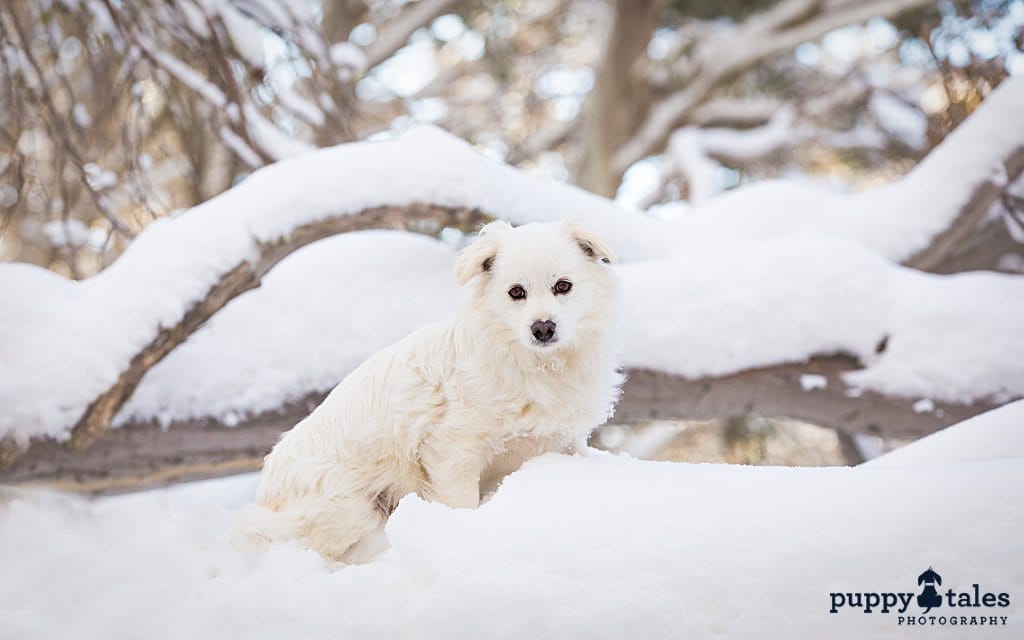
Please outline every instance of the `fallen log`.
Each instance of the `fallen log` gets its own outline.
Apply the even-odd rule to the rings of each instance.
[[[691,379],[641,368],[630,372],[612,423],[634,423],[651,420],[728,418],[754,415],[800,419],[848,434],[871,434],[884,437],[917,438],[998,406],[991,402],[977,402],[967,405],[935,402],[929,411],[915,410],[915,399],[895,397],[848,387],[840,375],[858,368],[856,360],[843,356],[817,357],[808,362],[753,369],[722,377]],[[52,440],[37,440],[8,468],[0,472],[0,483],[36,484],[93,494],[112,493],[255,470],[279,436],[310,412],[327,393],[313,393],[274,412],[263,413],[230,427],[211,419],[175,423],[164,429],[154,423],[132,424],[106,431],[86,450],[74,451]],[[815,387],[806,391],[801,376],[814,375]]]

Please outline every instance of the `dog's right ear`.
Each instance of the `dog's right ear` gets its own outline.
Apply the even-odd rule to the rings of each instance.
[[[566,227],[573,240],[575,240],[581,250],[587,256],[603,263],[613,263],[617,262],[617,257],[609,244],[600,237],[589,231],[568,223],[566,223]]]
[[[460,253],[455,265],[455,270],[457,282],[460,286],[466,284],[475,276],[489,271],[498,252],[498,245],[496,237],[512,228],[508,223],[498,220],[485,225],[480,231],[476,240],[464,249]]]

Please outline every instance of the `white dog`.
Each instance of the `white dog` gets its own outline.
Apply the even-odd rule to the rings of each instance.
[[[401,496],[411,493],[458,508],[475,508],[485,492],[532,455],[584,445],[590,432],[609,417],[622,381],[611,344],[616,283],[608,264],[616,258],[606,243],[588,232],[565,223],[530,224],[514,229],[503,221],[486,224],[475,241],[460,254],[455,267],[458,284],[473,283],[467,303],[450,318],[424,327],[368,359],[332,391],[322,404],[284,436],[265,459],[256,504],[241,515],[235,533],[262,542],[294,538],[334,560],[363,560]]]

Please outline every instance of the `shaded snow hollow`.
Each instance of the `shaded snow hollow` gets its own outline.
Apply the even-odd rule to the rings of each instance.
[[[692,376],[728,373],[753,366],[802,360],[814,354],[844,351],[860,356],[869,366],[850,380],[857,385],[919,399],[966,401],[984,396],[1015,397],[1024,394],[1024,336],[1017,325],[1024,305],[1024,278],[982,273],[943,277],[914,273],[893,264],[921,249],[952,220],[979,180],[1001,177],[999,159],[1024,138],[1024,78],[1009,78],[946,141],[902,181],[861,195],[841,196],[787,183],[759,183],[712,200],[679,220],[667,221],[620,209],[604,198],[484,159],[464,142],[432,127],[419,128],[394,141],[341,145],[265,167],[228,192],[178,215],[152,223],[116,262],[99,275],[77,284],[29,265],[0,264],[0,435],[67,437],[72,424],[161,327],[174,325],[221,275],[256,252],[256,242],[278,239],[303,223],[377,206],[422,202],[483,210],[516,223],[563,218],[577,220],[610,238],[624,263],[619,267],[635,340],[625,342],[625,362]],[[298,251],[266,278],[264,290],[243,295],[148,376],[120,420],[214,416],[227,422],[334,384],[361,359],[450,308],[458,298],[450,282],[451,253],[436,243],[395,234],[353,234]],[[890,348],[878,357],[873,348],[888,335]],[[285,315],[299,331],[283,331]],[[307,305],[289,314],[291,302]]]
[[[621,456],[585,458],[551,455],[535,459],[507,479],[492,498],[477,510],[454,510],[407,496],[386,525],[391,548],[371,564],[331,570],[314,553],[282,543],[257,556],[236,551],[218,540],[235,510],[253,497],[256,478],[251,475],[90,502],[32,490],[0,493],[0,638],[80,638],[394,638],[761,638],[1010,638],[1024,634],[1024,499],[1024,400],[967,421],[858,468],[790,468],[644,462]],[[832,592],[921,592],[915,578],[930,566],[942,575],[944,590],[1010,593],[1010,607],[983,610],[939,608],[928,615],[1006,615],[1006,627],[910,627],[898,625],[898,614],[845,608],[830,614]]]

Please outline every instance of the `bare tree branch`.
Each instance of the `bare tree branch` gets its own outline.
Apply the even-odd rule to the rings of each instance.
[[[578,132],[582,123],[577,117],[563,122],[556,122],[536,132],[512,150],[507,159],[508,164],[517,165],[527,160],[535,158],[539,154],[561,145]]]
[[[129,239],[134,237],[134,233],[110,206],[108,198],[92,186],[81,154],[77,147],[68,123],[57,108],[46,85],[45,74],[32,52],[30,44],[16,11],[10,13],[11,29],[18,40],[25,57],[31,66],[37,78],[38,90],[26,81],[25,89],[39,107],[44,117],[49,121],[51,129],[58,139],[81,178],[81,183],[97,208],[110,223],[114,230]],[[7,34],[3,22],[0,18],[0,28]]]
[[[868,20],[873,17],[891,17],[926,4],[926,0],[834,0],[828,3],[809,0],[786,0],[759,14],[736,28],[730,37],[719,36],[698,47],[693,60],[687,60],[686,86],[654,105],[645,120],[630,139],[617,150],[612,167],[619,175],[632,164],[663,146],[669,133],[710,97],[717,87],[764,60],[790,50],[802,43],[812,40],[840,27]]]
[[[366,47],[367,68],[371,69],[390,57],[404,46],[410,36],[418,29],[424,26],[432,20],[448,11],[461,0],[422,0],[408,6],[400,15],[386,23],[379,32],[376,39]]]
[[[889,396],[874,392],[852,389],[843,381],[842,374],[859,369],[856,359],[843,356],[814,357],[806,363],[785,364],[742,371],[732,375],[692,380],[660,372],[645,370],[633,371],[615,415],[617,422],[670,419],[705,419],[754,415],[800,419],[851,434],[869,434],[887,437],[917,438],[998,406],[1001,402],[980,400],[970,404],[936,403],[934,411],[918,412],[913,410],[914,399]],[[799,378],[807,374],[823,376],[827,381],[825,388],[804,391]]]

